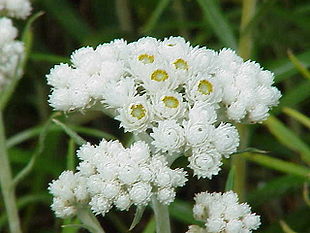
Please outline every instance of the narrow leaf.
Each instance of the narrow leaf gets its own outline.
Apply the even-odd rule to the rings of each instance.
[[[155,233],[156,229],[156,225],[154,217],[152,217],[147,224],[142,233]]]
[[[55,119],[53,119],[53,122],[57,125],[61,127],[66,133],[68,135],[74,140],[76,144],[81,145],[85,144],[87,142],[82,138],[74,131],[69,127],[67,126],[63,123]]]
[[[310,180],[310,169],[307,168],[303,166],[295,164],[295,163],[288,162],[275,158],[270,157],[265,155],[252,153],[245,153],[241,155],[248,160],[269,168],[282,172],[289,174],[295,175],[299,176],[304,177],[308,180]]]
[[[282,230],[286,233],[298,233],[294,231],[293,231],[285,221],[281,220],[280,219],[280,223]]]
[[[290,116],[291,117],[298,121],[302,124],[306,126],[306,127],[310,129],[310,118],[303,114],[291,108],[285,107],[284,109],[283,107],[283,112]]]
[[[274,116],[270,116],[264,123],[273,135],[277,138],[280,143],[289,148],[295,151],[300,153],[303,160],[309,163],[310,163],[310,150],[308,146],[292,131],[288,128],[280,121],[275,117]]]
[[[310,80],[310,73],[308,69],[307,71],[307,69],[297,57],[293,54],[291,50],[288,50],[288,56],[290,60],[294,65],[299,72],[306,78]]]
[[[215,34],[222,43],[226,46],[235,49],[237,48],[237,43],[231,27],[218,6],[217,2],[214,0],[197,0],[203,12],[205,18],[208,22],[213,30]]]
[[[142,217],[145,210],[145,207],[143,206],[138,206],[136,209],[135,215],[130,227],[129,230],[130,231],[139,223]]]
[[[234,189],[234,184],[235,170],[235,166],[232,166],[229,172],[226,182],[225,187],[225,191],[229,191]]]
[[[66,166],[68,170],[74,171],[76,166],[75,165],[75,146],[74,142],[72,138],[71,137],[68,144],[67,159],[67,166]]]
[[[167,7],[170,1],[171,0],[160,0],[157,5],[155,9],[147,22],[143,27],[142,30],[143,33],[148,33],[152,31],[159,19],[162,14]]]

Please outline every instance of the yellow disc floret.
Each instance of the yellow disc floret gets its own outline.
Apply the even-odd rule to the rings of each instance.
[[[146,112],[146,111],[143,105],[141,104],[135,104],[130,107],[131,111],[130,113],[131,115],[132,116],[138,119],[139,120],[143,118],[144,116],[145,118]]]
[[[162,98],[163,104],[164,102],[165,107],[170,108],[177,108],[179,105],[179,100],[176,98],[172,96],[166,96]]]
[[[153,55],[146,54],[142,54],[138,56],[138,60],[144,63],[144,64],[148,64],[153,63],[155,58],[154,57]]]
[[[203,94],[206,95],[210,94],[213,90],[213,86],[212,83],[208,82],[210,81],[205,80],[201,80],[198,85],[198,91]]]
[[[176,69],[179,69],[188,70],[189,67],[187,62],[185,60],[181,59],[178,59],[174,62],[173,63]]]
[[[169,77],[168,73],[164,70],[158,69],[159,70],[155,70],[151,75],[151,80],[158,81],[156,82],[161,82],[167,80]]]

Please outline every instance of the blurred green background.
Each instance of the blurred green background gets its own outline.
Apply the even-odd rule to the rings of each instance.
[[[265,68],[274,72],[276,85],[283,93],[279,106],[271,111],[274,117],[260,125],[249,126],[249,146],[268,151],[266,155],[249,154],[239,155],[247,159],[246,183],[244,200],[252,206],[253,211],[262,216],[262,226],[257,232],[273,233],[280,232],[290,232],[288,226],[296,232],[306,233],[310,231],[310,211],[307,185],[309,181],[309,161],[310,151],[310,119],[305,116],[310,114],[310,74],[307,69],[310,65],[310,2],[306,0],[274,0],[256,1],[255,10],[251,5],[252,0],[246,0],[244,6],[241,0],[158,0],[33,0],[33,13],[44,12],[32,25],[32,45],[24,76],[18,85],[4,113],[10,158],[14,174],[21,170],[35,153],[38,158],[32,171],[19,185],[17,189],[18,202],[23,229],[25,233],[39,233],[60,232],[65,233],[84,232],[75,228],[61,228],[61,225],[77,221],[56,219],[50,209],[51,197],[47,192],[47,185],[52,179],[56,179],[63,170],[73,167],[77,162],[71,150],[76,146],[58,125],[53,124],[48,130],[45,138],[42,137],[42,126],[53,112],[47,102],[49,91],[45,77],[51,67],[61,62],[68,62],[71,53],[82,46],[94,46],[118,38],[123,38],[131,42],[143,36],[153,36],[159,39],[170,36],[182,36],[194,45],[206,46],[217,50],[227,46],[238,50],[243,57],[255,60]],[[185,232],[189,224],[195,223],[192,216],[193,195],[201,191],[224,191],[225,184],[230,167],[231,160],[226,160],[220,174],[211,180],[198,180],[190,176],[187,186],[178,191],[177,201],[170,206],[173,232]],[[87,113],[72,113],[57,118],[76,131],[84,138],[94,143],[99,142],[100,138],[109,134],[125,143],[130,135],[124,133],[117,122],[97,112]],[[99,218],[106,232],[127,232],[136,211],[132,207],[128,213],[113,211],[103,218]],[[155,232],[151,209],[147,209],[141,221],[132,232]],[[0,202],[0,232],[7,232],[7,226],[3,203]],[[185,166],[186,160],[181,158],[176,162],[175,166]],[[16,24],[22,30],[26,23],[18,20]],[[43,140],[39,143],[39,133]],[[284,221],[280,227],[280,220]]]

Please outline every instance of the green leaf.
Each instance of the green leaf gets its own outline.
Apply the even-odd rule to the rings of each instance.
[[[72,4],[68,1],[62,0],[43,0],[45,1],[40,1],[40,2],[49,14],[54,17],[57,21],[65,30],[65,31],[78,41],[82,44],[86,38],[91,34],[92,34],[92,30],[91,29],[79,14],[74,8]]]
[[[270,157],[265,155],[252,153],[245,153],[241,155],[248,160],[256,163],[268,168],[289,174],[294,175],[300,176],[305,178],[310,181],[310,169],[307,168],[303,166],[295,164],[295,163],[288,162],[275,158]]]
[[[67,159],[67,170],[75,171],[75,146],[74,142],[72,138],[71,137],[68,144]]]
[[[203,12],[205,19],[207,20],[215,34],[218,38],[224,45],[233,49],[237,49],[237,43],[231,27],[221,11],[221,10],[218,5],[216,0],[197,0]]]
[[[52,119],[60,113],[57,112],[53,114],[52,114],[48,120],[46,122],[42,128],[41,132],[40,133],[38,141],[38,145],[35,151],[27,165],[17,174],[13,181],[13,185],[15,186],[31,172],[37,159],[42,152],[43,152],[45,144],[45,140],[48,130],[48,129],[51,124]]]
[[[226,182],[225,187],[225,191],[229,191],[234,189],[234,182],[235,170],[235,166],[232,166],[229,172]]]
[[[147,224],[142,233],[155,233],[156,231],[156,223],[154,217],[152,217]]]
[[[297,74],[298,72],[296,68],[291,62],[288,58],[278,60],[269,62],[269,64],[265,66],[270,70],[273,71],[275,75],[275,82],[277,83],[282,81],[287,78],[291,77],[293,75]],[[309,67],[310,65],[310,50],[307,51],[296,56],[300,62],[301,62],[306,66],[304,67]]]
[[[280,223],[282,230],[286,233],[298,233],[294,231],[293,231],[285,221],[281,220],[280,219]]]
[[[262,204],[266,203],[268,201],[276,199],[288,193],[298,190],[303,184],[307,179],[306,177],[302,177],[293,175],[283,175],[285,176],[278,177],[271,180],[263,183],[263,185],[261,185],[255,190],[251,192],[247,195],[247,202],[253,207],[259,206]]]
[[[290,116],[291,117],[298,121],[302,124],[306,126],[306,127],[310,129],[310,118],[303,114],[291,108],[285,107],[284,109],[283,107],[283,112]]]
[[[76,225],[80,224],[80,222],[78,218],[70,219],[72,218],[66,218],[68,219],[64,219],[63,224],[63,226]],[[75,233],[79,232],[79,228],[77,227],[63,227],[62,231],[60,232],[63,233]]]
[[[309,163],[310,163],[310,150],[308,146],[292,131],[288,128],[280,121],[275,117],[271,116],[263,123],[278,140],[281,143],[285,146],[295,151],[300,153],[303,160]]]
[[[70,61],[70,59],[69,58],[56,55],[52,54],[42,53],[32,53],[29,55],[29,59],[36,62],[48,62],[53,64],[58,63],[69,63]]]
[[[167,7],[170,1],[171,0],[160,0],[157,5],[155,9],[147,22],[143,27],[142,30],[143,33],[150,33],[153,29],[157,23],[160,17],[164,11]]]
[[[143,206],[137,206],[134,218],[129,229],[130,232],[139,222],[140,222],[142,217],[145,210],[145,207]]]
[[[74,131],[69,127],[67,126],[63,123],[55,119],[53,119],[53,122],[57,125],[61,127],[67,135],[71,137],[75,142],[76,144],[81,145],[85,144],[87,142],[82,138]]]
[[[293,51],[288,50],[288,56],[290,60],[294,65],[299,72],[306,78],[310,80],[310,73],[307,69],[302,63],[292,52]]]

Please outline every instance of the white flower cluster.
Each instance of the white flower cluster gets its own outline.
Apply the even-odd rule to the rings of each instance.
[[[15,72],[22,72],[19,70],[17,70],[19,61],[22,59],[24,51],[24,47],[22,42],[15,40],[17,36],[17,29],[13,25],[11,19],[3,17],[4,18],[0,18],[0,90],[11,80],[9,79],[17,73]],[[0,3],[1,6],[1,0]]]
[[[77,212],[79,207],[82,208],[88,202],[89,198],[88,193],[86,189],[86,178],[82,177],[80,173],[75,173],[75,174],[71,171],[65,171],[59,176],[58,180],[55,180],[50,183],[49,188],[50,193],[53,195],[53,204],[50,206],[55,213],[57,217],[64,218],[75,216]]]
[[[0,0],[0,15],[5,15],[11,17],[17,18],[21,18],[23,19],[30,15],[31,9],[31,5],[29,0]]]
[[[116,40],[110,43],[100,45],[94,49],[90,47],[81,48],[73,53],[71,57],[72,66],[65,64],[56,65],[47,76],[48,84],[52,86],[52,92],[49,101],[52,107],[60,111],[83,110],[91,107],[95,104],[113,110],[116,118],[125,130],[136,134],[149,132],[156,150],[167,154],[184,153],[193,155],[189,157],[190,166],[198,177],[210,177],[219,173],[222,157],[226,157],[235,152],[239,144],[239,137],[236,128],[227,122],[231,121],[242,122],[260,122],[267,118],[269,109],[277,103],[281,94],[273,85],[273,74],[268,71],[264,71],[258,64],[251,61],[244,62],[231,49],[224,49],[218,52],[202,47],[193,47],[181,37],[173,37],[167,38],[162,41],[149,37],[144,37],[135,42],[129,43],[123,40]]]
[[[102,140],[98,146],[93,146],[88,143],[82,146],[77,153],[78,157],[82,160],[77,168],[79,171],[75,174],[68,172],[63,173],[58,180],[51,183],[50,190],[54,197],[54,201],[52,207],[58,217],[64,217],[69,216],[75,213],[77,204],[88,202],[87,203],[95,214],[100,214],[104,215],[114,206],[120,210],[128,210],[132,204],[140,206],[144,206],[148,204],[152,196],[156,198],[162,203],[166,205],[170,204],[175,198],[175,188],[184,185],[187,180],[185,172],[181,169],[177,169],[173,170],[168,167],[164,157],[159,155],[151,156],[147,145],[141,141],[135,142],[131,147],[126,149],[117,141],[110,141]]]
[[[196,202],[193,209],[194,216],[197,220],[205,222],[205,228],[202,228],[195,225],[190,226],[187,233],[249,233],[259,228],[260,222],[260,218],[258,215],[251,213],[251,210],[248,204],[245,203],[239,204],[237,195],[234,192],[231,191],[223,193],[213,193],[203,192],[196,195],[195,200]]]

